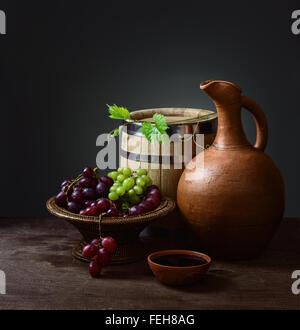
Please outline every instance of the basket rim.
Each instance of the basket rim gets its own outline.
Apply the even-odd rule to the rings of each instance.
[[[163,197],[161,204],[155,210],[151,211],[139,216],[132,216],[124,218],[122,217],[106,217],[104,216],[101,220],[102,225],[112,225],[129,224],[133,224],[149,222],[153,220],[166,215],[175,209],[176,204],[174,200],[168,197]],[[55,195],[46,201],[46,207],[51,214],[58,217],[71,221],[80,223],[93,224],[99,224],[99,217],[91,216],[85,216],[77,214],[72,213],[63,208],[56,205],[55,200]]]

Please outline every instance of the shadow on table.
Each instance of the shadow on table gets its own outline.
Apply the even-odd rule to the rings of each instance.
[[[214,271],[210,271],[198,282],[194,284],[186,286],[167,286],[170,288],[174,290],[183,292],[192,293],[206,293],[224,291],[229,288],[232,284],[232,279],[229,277],[217,275]]]
[[[237,261],[233,261],[219,260],[212,257],[213,261],[230,264],[243,267],[263,267],[272,270],[277,270],[294,269],[298,266],[295,262],[300,254],[300,219],[285,218],[279,227],[275,236],[271,241],[269,245],[260,256],[254,259]],[[199,251],[205,253],[205,251],[199,249],[198,243],[194,244],[185,230],[169,232],[156,229],[154,230],[148,227],[141,234],[142,239],[150,251],[154,251],[166,249],[189,249]]]

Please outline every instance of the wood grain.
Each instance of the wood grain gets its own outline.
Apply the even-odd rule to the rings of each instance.
[[[205,279],[196,285],[181,288],[164,286],[154,278],[145,260],[137,263],[119,266],[108,266],[100,279],[93,279],[88,275],[87,264],[74,260],[71,255],[71,249],[81,236],[70,224],[54,217],[52,218],[0,219],[1,238],[0,243],[0,269],[6,272],[7,282],[7,295],[0,295],[0,309],[162,309],[300,309],[300,296],[293,295],[291,291],[291,273],[300,267],[299,259],[300,251],[300,219],[288,219],[283,222],[277,235],[273,240],[270,246],[260,258],[252,261],[229,263],[231,262],[214,261]],[[142,239],[150,251],[166,248],[188,248],[193,246],[181,231],[165,237],[163,232],[153,232],[149,230],[143,232]]]

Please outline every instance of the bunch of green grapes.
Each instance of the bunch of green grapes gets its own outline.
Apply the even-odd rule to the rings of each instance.
[[[113,201],[118,201],[122,204],[122,209],[127,209],[131,206],[139,204],[145,194],[148,187],[152,185],[152,180],[147,174],[147,170],[141,168],[136,170],[136,176],[130,168],[118,168],[119,170],[108,173],[108,176],[113,179],[114,183],[110,188],[108,198]]]

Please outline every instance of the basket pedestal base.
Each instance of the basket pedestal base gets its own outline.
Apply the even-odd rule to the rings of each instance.
[[[173,211],[175,207],[175,202],[171,199],[167,197],[163,198],[159,206],[154,210],[145,214],[126,218],[120,217],[103,217],[101,220],[101,232],[99,226],[99,217],[89,217],[72,213],[63,208],[59,207],[55,202],[55,197],[51,197],[47,202],[46,205],[51,214],[64,219],[73,225],[82,234],[82,240],[72,249],[72,254],[76,259],[87,262],[89,261],[82,256],[81,252],[83,247],[93,240],[94,238],[112,236],[117,242],[118,248],[112,259],[112,264],[121,264],[134,262],[147,257],[147,251],[140,240],[139,236],[143,229],[149,225],[149,224]]]
[[[134,262],[142,259],[147,257],[147,251],[140,240],[138,238],[137,240],[123,244],[120,244],[116,252],[112,258],[111,264],[122,264]],[[89,244],[82,239],[78,244],[76,244],[72,250],[73,257],[81,261],[90,262],[90,261],[82,256],[81,252],[84,246]]]

